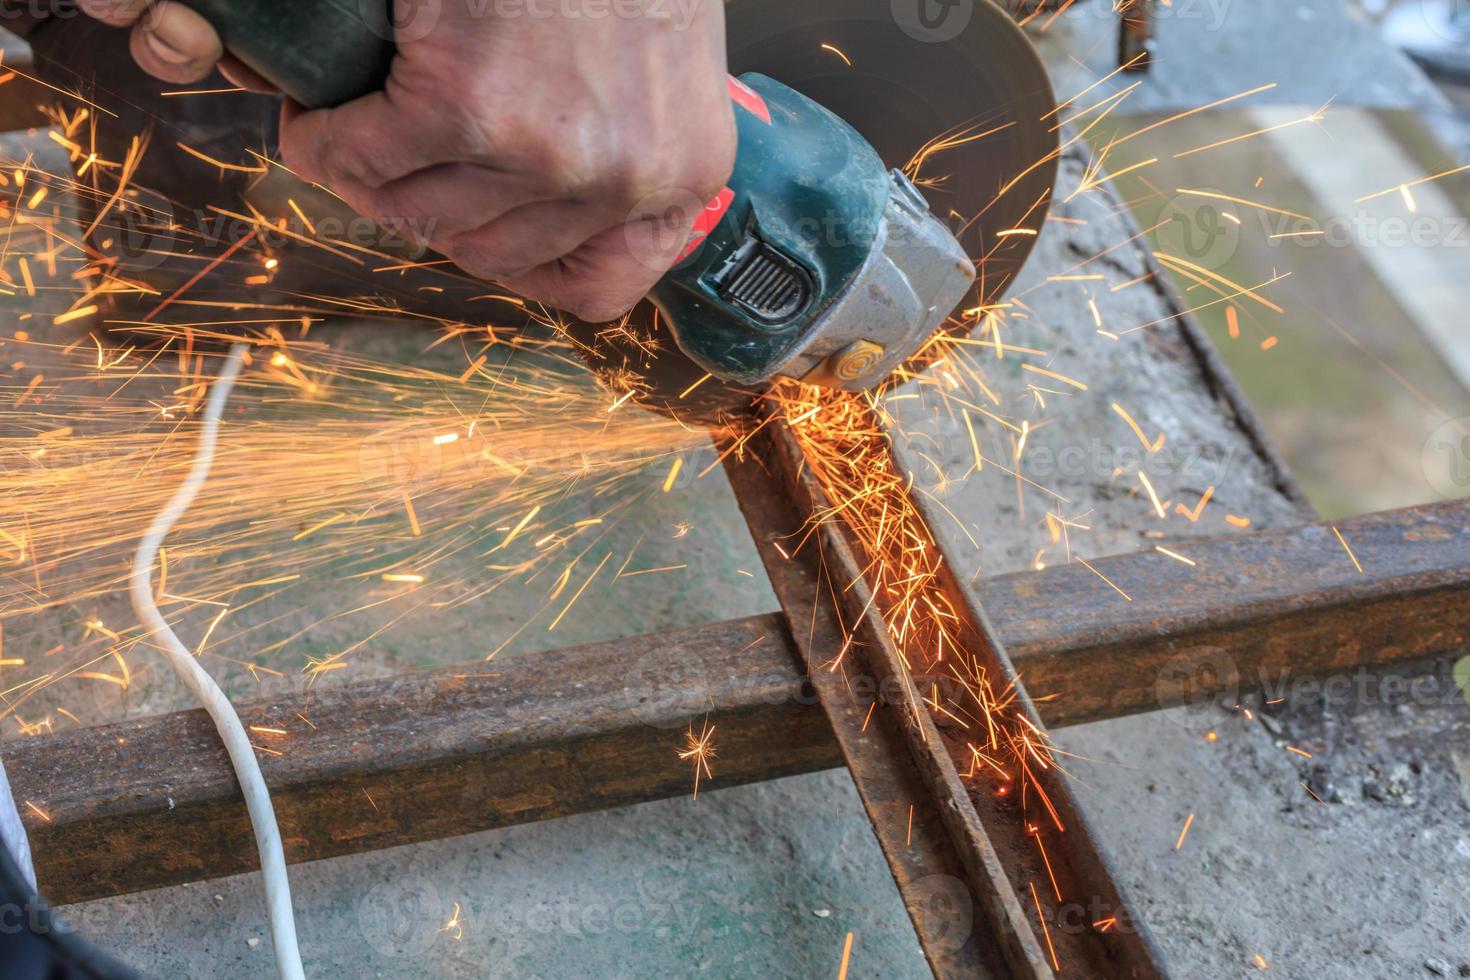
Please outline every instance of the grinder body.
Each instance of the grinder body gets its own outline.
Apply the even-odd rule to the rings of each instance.
[[[932,214],[919,192],[900,171],[889,171],[874,149],[846,122],[794,90],[761,74],[750,73],[730,80],[738,133],[736,160],[730,182],[696,220],[686,256],[649,292],[686,355],[713,374],[736,382],[757,383],[781,374],[835,387],[862,389],[878,382],[923,344],[967,293],[976,272],[956,240]]]
[[[873,148],[839,117],[772,78],[752,73],[728,80],[738,131],[735,167],[727,187],[708,203],[683,202],[690,237],[678,262],[648,294],[685,355],[714,376],[743,384],[758,384],[782,375],[849,389],[870,388],[922,345],[967,293],[976,273],[963,250],[904,175],[887,169]],[[329,107],[383,87],[394,53],[386,0],[184,0],[214,24],[228,51],[307,107]]]

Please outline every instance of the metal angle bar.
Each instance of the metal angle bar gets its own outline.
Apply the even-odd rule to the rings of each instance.
[[[1090,569],[1074,564],[989,579],[976,586],[1012,657],[1050,725],[1082,723],[1178,705],[1217,701],[1228,708],[1249,692],[1265,689],[1275,696],[1367,668],[1409,664],[1470,646],[1470,500],[1458,500],[1328,522],[1168,545],[1193,565],[1153,550],[1089,562],[1129,597],[1127,601]]]
[[[550,652],[335,686],[239,707],[247,722],[291,732],[261,759],[288,832],[288,859],[311,860],[689,793],[692,770],[675,756],[685,728],[708,712],[720,735],[713,789],[844,763],[783,615],[770,615]],[[1091,561],[1132,596],[1130,603],[1080,565],[1058,566],[981,581],[977,587],[994,625],[1048,726],[1057,727],[1185,703],[1232,705],[1255,687],[1279,694],[1365,669],[1408,665],[1470,645],[1470,500],[1322,523],[1169,546],[1196,566],[1150,551]],[[253,870],[254,857],[236,844],[249,829],[228,761],[202,711],[183,712],[8,741],[3,749],[16,795],[45,810],[49,822],[26,809],[44,890],[63,902]],[[1360,574],[1336,536],[1340,532],[1363,568]],[[951,896],[936,886],[932,903],[940,910]],[[798,620],[798,631],[811,631],[810,610]]]
[[[769,425],[746,449],[755,461],[728,456],[727,470],[779,599],[793,621],[793,634],[803,643],[797,618],[810,607],[850,619],[835,635],[807,641],[804,651],[817,687],[936,976],[966,976],[943,959],[953,925],[931,914],[925,887],[931,876],[916,877],[910,859],[912,818],[931,812],[937,818],[924,824],[929,851],[953,855],[949,867],[936,873],[952,875],[957,859],[976,914],[985,916],[987,943],[1003,953],[1008,976],[1048,979],[1061,959],[1099,975],[1139,978],[1164,977],[1162,960],[1142,924],[1134,919],[1068,787],[1055,767],[1039,766],[1033,781],[1067,832],[1051,835],[1049,853],[1039,850],[1040,833],[1013,799],[995,796],[961,780],[959,760],[969,756],[963,743],[937,728],[874,605],[843,529],[835,522],[821,522],[803,554],[794,547],[812,515],[827,506],[822,490],[805,466],[800,448],[785,425]],[[1040,720],[978,603],[951,578],[945,583],[954,607],[968,614],[969,648],[998,689],[1014,686],[1019,708],[1040,731]],[[872,679],[879,692],[870,701],[869,716],[892,718],[888,728],[852,728],[853,675]],[[890,792],[900,770],[917,771],[928,793],[895,802]],[[1036,881],[1055,882],[1057,902],[1030,886]],[[909,821],[897,820],[896,805],[905,803]],[[1032,924],[1029,909],[1034,904],[1041,929]]]
[[[772,585],[787,614],[804,661],[935,976],[995,978],[1052,976],[1023,910],[977,823],[952,832],[945,815],[964,813],[958,777],[928,754],[912,751],[909,732],[916,731],[919,739],[938,740],[927,712],[919,705],[911,684],[882,654],[892,650],[882,623],[871,610],[848,623],[835,597],[853,581],[865,606],[866,593],[844,541],[824,534],[817,547],[793,549],[811,511],[811,500],[799,503],[788,490],[797,489],[771,440],[758,437],[742,447],[745,458],[727,456],[726,471]],[[983,907],[998,929],[976,928],[975,919]],[[836,584],[828,576],[827,560],[841,569]],[[829,670],[828,662],[841,657],[842,671]],[[949,799],[949,809],[934,804],[939,796]]]
[[[289,862],[313,860],[690,793],[694,781],[691,764],[678,758],[687,726],[707,713],[720,732],[719,787],[840,766],[828,727],[790,653],[792,645],[783,617],[773,614],[682,630],[334,687],[318,685],[311,694],[237,706],[245,724],[287,733],[258,735],[260,761],[273,795]],[[40,889],[57,904],[255,870],[258,866],[244,803],[217,735],[203,710],[193,710],[7,742],[3,752],[15,796],[43,810],[45,819],[26,808]]]

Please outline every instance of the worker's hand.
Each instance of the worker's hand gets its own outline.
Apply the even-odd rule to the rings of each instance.
[[[85,13],[110,25],[120,27],[133,25],[130,43],[131,53],[140,66],[160,79],[178,84],[185,84],[200,80],[210,73],[224,55],[219,36],[203,17],[191,9],[171,0],[77,0]]]
[[[701,204],[718,193],[734,165],[735,129],[726,80],[723,5],[719,0],[619,0],[614,3],[534,0],[494,3],[397,1],[399,49],[385,90],[330,110],[285,109],[281,137],[284,161],[302,177],[327,185],[366,216],[420,230],[432,245],[474,276],[496,279],[524,296],[593,320],[609,319],[630,308],[677,259]],[[135,22],[132,49],[143,68],[174,83],[198,79],[220,53],[218,38],[195,13],[169,0],[80,0],[86,9],[117,24]]]

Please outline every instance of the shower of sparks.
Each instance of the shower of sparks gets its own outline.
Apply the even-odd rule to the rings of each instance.
[[[683,761],[693,761],[694,773],[693,798],[697,800],[701,779],[713,779],[708,761],[716,755],[712,741],[716,726],[710,726],[707,715],[697,736],[692,727],[685,733],[685,747],[677,755]]]
[[[44,173],[31,158],[0,164],[0,292],[37,304],[4,347],[12,370],[0,407],[9,422],[0,442],[0,567],[10,583],[0,600],[8,656],[1,717],[27,733],[51,730],[51,712],[73,720],[77,690],[127,692],[150,643],[114,606],[135,536],[189,467],[198,415],[224,340],[250,339],[251,360],[232,403],[209,486],[159,557],[159,601],[169,619],[195,621],[202,659],[285,680],[269,662],[295,650],[302,686],[348,675],[355,656],[412,616],[446,615],[511,585],[538,591],[511,635],[485,637],[490,660],[533,623],[551,630],[627,578],[712,571],[682,562],[654,564],[617,545],[614,530],[635,505],[709,472],[690,462],[708,445],[710,430],[642,409],[643,369],[659,355],[658,343],[622,321],[603,331],[640,349],[640,361],[586,371],[587,345],[554,317],[432,262],[415,262],[328,235],[300,193],[269,214],[231,202],[208,210],[246,232],[177,287],[158,290],[99,247],[141,227],[154,236],[149,253],[161,259],[190,255],[200,233],[180,226],[167,202],[131,186],[148,141],[138,138],[121,161],[104,159],[88,145],[98,107],[73,102],[55,112],[51,142],[70,155],[70,174]],[[766,419],[789,426],[826,498],[813,521],[839,521],[857,546],[877,611],[910,670],[953,681],[926,701],[964,751],[973,788],[1023,807],[1038,850],[1037,876],[1048,882],[1046,836],[1066,831],[1034,775],[1059,766],[1049,739],[1030,722],[1011,683],[989,676],[942,581],[947,569],[920,498],[950,518],[941,491],[968,478],[1014,483],[1020,512],[1049,534],[1032,565],[1076,561],[1130,602],[1124,590],[1072,550],[1072,534],[1088,531],[1087,512],[1023,474],[1024,455],[1056,401],[1096,394],[1090,379],[1069,373],[1059,331],[1039,323],[1020,288],[1004,303],[987,263],[1039,234],[1068,234],[1088,221],[1047,213],[1048,200],[1026,201],[975,262],[981,274],[975,299],[878,390],[854,394],[782,380],[760,397]],[[474,287],[456,322],[443,321],[400,300],[285,295],[270,288],[289,263],[327,255],[391,282],[411,270],[450,288]],[[1099,134],[1137,84],[1087,105],[1092,86],[1046,114],[1096,142],[1076,199],[1119,177],[1146,182],[1163,155],[1130,165],[1107,159],[1114,149],[1171,123],[1272,88],[1268,85],[1109,138]],[[1158,251],[1157,262],[1205,298],[1196,310],[1226,302],[1232,337],[1240,333],[1236,304],[1282,313],[1265,291],[1288,273],[1248,287],[1187,259]],[[342,315],[420,324],[415,352],[369,355],[322,340],[323,320]],[[1153,231],[1156,225],[1045,279],[1050,288],[1080,289],[1087,300],[1086,330],[1118,343],[1153,325],[1106,324],[1095,299],[1109,279],[1095,260]],[[922,187],[944,195],[946,155],[1017,125],[964,124],[927,141],[903,169]],[[1154,485],[1140,467],[1116,472],[1157,519],[1200,522],[1213,495]],[[962,473],[946,472],[901,419],[913,405],[954,422],[963,448]],[[694,767],[694,791],[711,778],[714,728],[706,721],[677,754]],[[251,153],[224,160],[180,143],[180,149],[221,172],[274,173],[279,167]],[[1213,190],[1180,189],[1177,193],[1310,222],[1307,215]],[[144,304],[148,316],[84,328],[119,296]],[[1111,408],[1149,455],[1164,447],[1115,401]],[[674,410],[722,387],[705,373],[674,399]],[[207,271],[239,287],[225,299],[197,291]],[[932,491],[899,462],[905,452],[938,475]],[[1002,369],[1026,383],[1009,403],[990,373]],[[69,198],[93,205],[85,231],[62,208]],[[713,433],[738,443],[749,427],[737,419]],[[696,526],[680,520],[660,536],[683,540]],[[1030,888],[1055,963],[1046,914],[1033,881]],[[1000,200],[1025,174],[997,174]],[[1182,157],[1260,134],[1249,133],[1173,155]],[[816,547],[811,530],[777,548]],[[1113,293],[1150,280],[1151,272],[1107,288]],[[462,935],[459,906],[442,931]],[[847,934],[840,973],[845,976],[854,938]],[[1390,187],[1392,194],[1457,171]],[[284,746],[285,728],[257,731]],[[1158,552],[1191,567],[1193,560],[1160,546]],[[984,535],[960,524],[979,552]],[[826,668],[844,669],[839,650]]]

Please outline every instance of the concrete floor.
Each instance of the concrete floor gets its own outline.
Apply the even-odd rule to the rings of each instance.
[[[1093,761],[1078,766],[1080,793],[1181,977],[1254,976],[1259,954],[1277,975],[1293,977],[1402,977],[1470,974],[1470,931],[1461,884],[1470,873],[1470,742],[1465,705],[1443,681],[1434,696],[1403,708],[1294,698],[1262,725],[1212,708],[1187,709],[1069,730],[1063,743]],[[313,976],[812,976],[835,972],[844,933],[857,933],[852,976],[922,976],[927,974],[848,777],[834,772],[507,830],[293,868],[307,967]],[[1160,66],[1140,90],[1140,110],[1196,104],[1275,80],[1277,101],[1317,105],[1323,101],[1443,109],[1438,92],[1402,60],[1374,45],[1370,29],[1333,1],[1236,0],[1197,20],[1180,14],[1162,24]],[[70,907],[66,912],[91,936],[154,976],[271,975],[257,881],[245,876]],[[1214,401],[1162,340],[1128,354],[1094,348],[1070,327],[1088,315],[1077,295],[1059,290],[1033,304],[1050,312],[1042,331],[1101,384],[1095,398],[1127,400],[1142,423],[1169,432],[1171,447],[1229,449],[1240,446]],[[663,628],[775,607],[762,582],[738,585],[732,569],[759,567],[718,475],[693,485],[646,520],[651,528],[679,515],[700,527],[699,546],[732,571],[704,585],[691,576],[677,599],[591,605],[579,638]],[[977,576],[1025,567],[1046,540],[1037,509],[1018,513],[1013,487],[1002,482],[961,489],[945,503],[984,533],[984,552],[958,551]],[[1219,470],[1175,473],[1170,492],[1220,484],[1222,507],[1266,526],[1294,519],[1294,507],[1273,490],[1259,460],[1226,455]],[[1072,498],[1098,528],[1080,547],[1087,557],[1141,546],[1139,503],[1100,473],[1077,474]],[[1075,399],[1039,439],[1095,440],[1112,449],[1133,438],[1105,424],[1106,402]],[[1067,67],[1063,40],[1089,65],[1100,67],[1112,45],[1078,29],[1101,30],[1097,12],[1084,4],[1048,42],[1052,64]],[[1083,256],[1060,243],[1032,269],[1032,281]],[[1175,835],[1188,812],[1198,815],[1186,847],[1174,850]],[[458,904],[462,933],[440,931]],[[1312,748],[1310,764],[1283,750],[1287,744]],[[1318,805],[1300,786],[1305,781],[1329,802]]]

